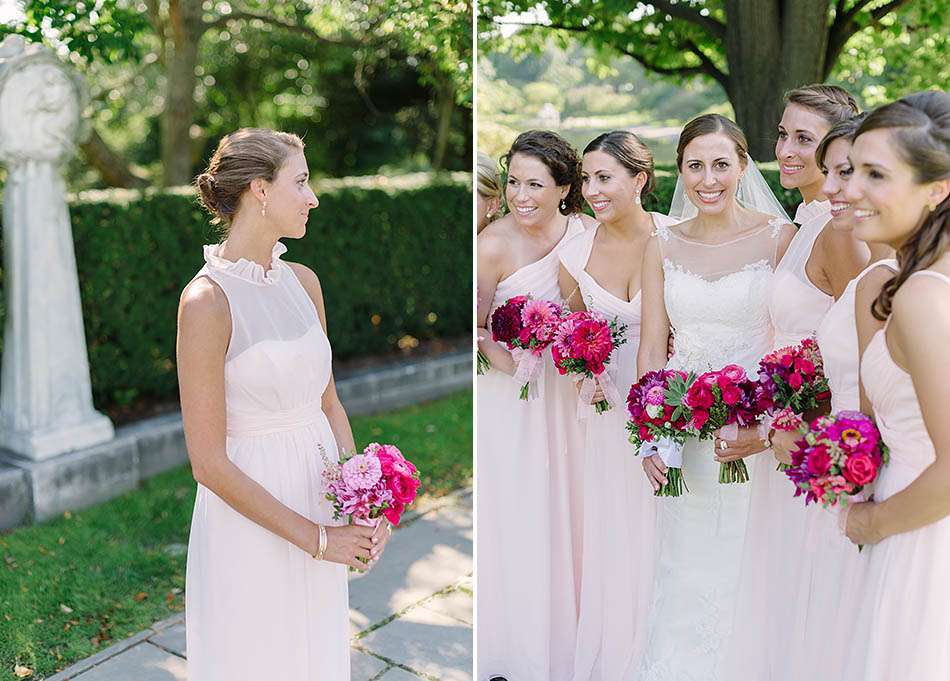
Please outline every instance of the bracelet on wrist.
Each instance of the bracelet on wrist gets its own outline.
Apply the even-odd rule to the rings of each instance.
[[[327,532],[325,526],[321,524],[322,525],[317,525],[319,538],[317,552],[312,556],[317,560],[324,560],[325,553],[327,548]]]

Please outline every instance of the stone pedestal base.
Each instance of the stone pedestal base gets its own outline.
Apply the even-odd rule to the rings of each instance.
[[[36,461],[46,460],[62,453],[83,449],[111,440],[114,435],[114,429],[110,420],[104,415],[94,412],[83,421],[74,425],[53,429],[46,429],[31,431],[18,431],[11,428],[5,423],[0,423],[0,448],[4,448],[19,456]]]

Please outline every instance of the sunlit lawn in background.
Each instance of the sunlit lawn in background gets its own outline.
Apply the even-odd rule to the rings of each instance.
[[[13,671],[17,665],[31,669],[37,679],[51,674],[184,609],[185,552],[196,488],[188,465],[146,480],[140,489],[100,505],[44,523],[0,535],[0,681],[18,678]],[[374,441],[395,443],[423,472],[423,493],[441,494],[468,483],[472,475],[472,394],[468,391],[433,402],[383,414],[351,419],[358,446]]]

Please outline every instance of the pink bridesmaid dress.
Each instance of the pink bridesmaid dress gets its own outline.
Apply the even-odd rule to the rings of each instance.
[[[198,484],[188,548],[186,580],[186,629],[189,681],[258,681],[262,679],[302,681],[350,678],[347,567],[319,560],[245,517],[204,486]],[[287,248],[277,241],[269,271],[249,260],[228,261],[220,256],[221,245],[205,246],[205,267],[197,274],[216,282],[227,298],[231,320],[231,334],[224,367],[228,459],[285,505],[316,523],[335,525],[321,476],[324,466],[319,447],[337,461],[338,447],[320,401],[331,376],[331,349],[313,303],[290,266],[279,259]]]
[[[478,377],[477,404],[477,591],[476,596],[477,680],[501,676],[511,681],[566,681],[572,673],[576,630],[582,522],[582,454],[584,434],[576,415],[577,395],[573,382],[559,375],[548,352],[545,356],[538,397],[527,402],[519,399],[519,385],[509,374],[493,369]],[[558,280],[560,248],[585,228],[578,216],[571,216],[563,238],[547,255],[507,276],[496,288],[492,310],[513,296],[530,294],[535,299],[561,300]]]
[[[743,551],[739,594],[736,606],[733,633],[728,646],[726,677],[732,681],[774,681],[782,677],[785,659],[785,639],[793,624],[794,592],[790,587],[796,585],[801,559],[798,553],[804,530],[804,514],[802,500],[793,497],[794,488],[783,473],[776,470],[777,461],[768,450],[746,460],[750,471],[750,504]],[[801,225],[776,268],[770,290],[769,308],[775,334],[773,349],[798,344],[802,339],[814,335],[821,321],[834,302],[833,298],[816,287],[808,278],[805,268],[816,241],[831,216],[829,201],[814,201],[799,208],[796,219]]]
[[[864,549],[868,562],[868,572],[848,649],[841,652],[848,657],[843,681],[945,680],[950,678],[950,516],[918,529],[890,536],[879,543]],[[860,375],[878,426],[890,451],[890,462],[882,471],[875,486],[875,498],[882,501],[903,490],[936,460],[934,445],[928,434],[910,375],[895,364],[886,346],[886,325],[871,340],[862,357]],[[932,277],[945,282],[950,297],[950,277],[924,269],[911,275]]]
[[[582,574],[579,617],[573,679],[577,681],[633,681],[650,603],[654,558],[652,552],[655,530],[655,497],[629,441],[626,429],[626,396],[637,377],[636,357],[639,345],[641,307],[639,290],[629,302],[606,290],[586,270],[599,226],[573,238],[560,253],[561,262],[578,283],[581,296],[588,310],[599,312],[626,325],[626,343],[615,350],[607,370],[622,399],[608,411],[600,415],[582,411],[587,424],[584,452],[584,513]],[[662,214],[651,213],[655,225],[669,225],[675,221]]]
[[[792,679],[820,678],[841,679],[844,661],[841,654],[854,634],[854,614],[859,604],[866,575],[867,555],[862,553],[843,535],[838,525],[838,509],[827,509],[813,503],[805,509],[805,530],[799,550],[803,558],[797,590],[795,620],[798,628],[786,638],[788,672],[785,677]],[[858,282],[868,273],[881,266],[896,272],[896,260],[884,260],[872,264],[852,280],[818,327],[817,337],[824,361],[824,368],[832,392],[831,413],[860,410],[858,383],[858,344],[855,320],[855,293]]]

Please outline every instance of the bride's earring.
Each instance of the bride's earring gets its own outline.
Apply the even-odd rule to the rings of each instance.
[[[266,217],[266,201],[265,199],[262,203],[261,213],[262,217]]]
[[[561,211],[566,210],[567,206],[566,201],[562,199],[560,203],[560,209],[563,210]]]
[[[635,196],[635,204],[640,206],[641,202],[640,192],[638,191]]]

